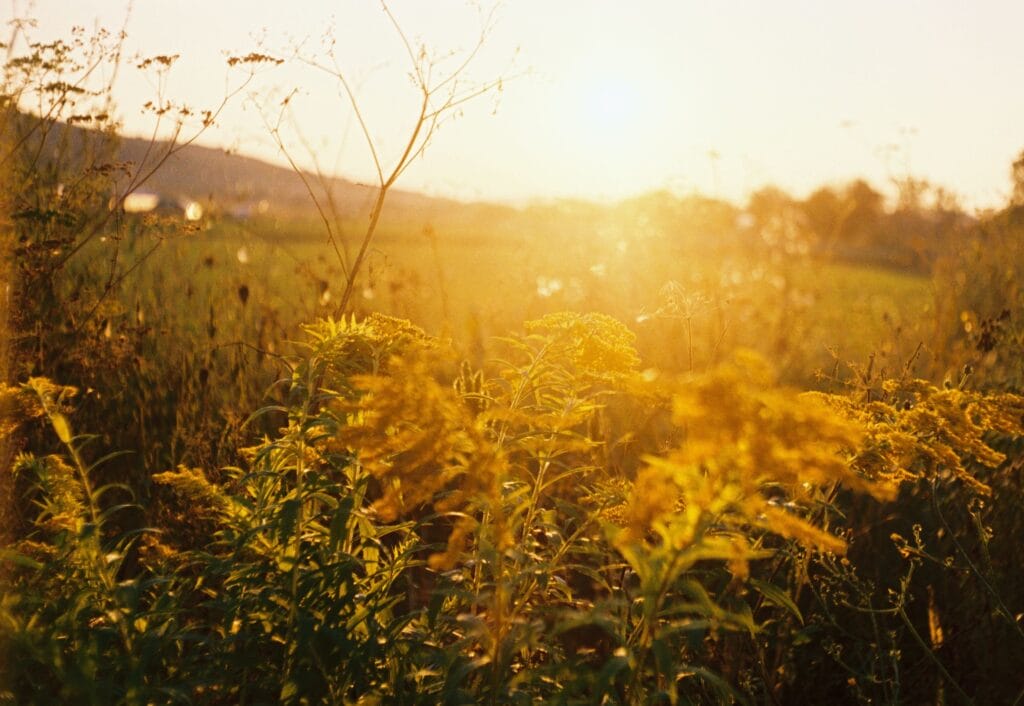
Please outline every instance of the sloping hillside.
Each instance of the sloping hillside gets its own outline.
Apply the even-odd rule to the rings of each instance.
[[[275,211],[296,215],[314,212],[313,202],[301,176],[291,169],[221,149],[195,145],[177,145],[135,137],[113,136],[83,126],[44,121],[27,115],[8,119],[9,139],[19,139],[38,146],[29,151],[37,155],[37,167],[58,162],[66,166],[77,164],[90,171],[104,162],[125,162],[132,179],[152,173],[137,189],[172,199],[190,198],[229,211],[244,205],[267,201]],[[322,183],[313,175],[305,174],[320,198],[328,188],[341,217],[352,218],[368,212],[377,191],[373,185],[359,184],[343,178],[329,178]],[[388,195],[388,213],[399,220],[432,218],[443,215],[451,216],[467,205],[453,200],[436,198],[394,188]],[[128,177],[122,177],[121,184],[126,185]]]
[[[266,200],[275,206],[289,210],[304,210],[312,208],[310,196],[300,176],[289,168],[277,166],[261,160],[226,151],[192,144],[178,148],[144,185],[142,189],[172,196],[184,196],[225,207],[246,202]],[[367,211],[376,193],[376,188],[340,178],[327,180],[337,207],[348,215]],[[388,209],[410,210],[423,214],[449,210],[460,205],[455,201],[433,198],[412,192],[396,189],[389,194]],[[169,147],[165,142],[152,145],[145,139],[122,137],[118,152],[120,160],[138,165],[154,162],[154,155],[163,155]],[[314,176],[307,175],[309,182],[315,186],[318,182]]]

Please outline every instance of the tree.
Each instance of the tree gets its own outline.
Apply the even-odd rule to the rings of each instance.
[[[758,225],[763,226],[773,219],[792,208],[796,202],[791,196],[780,188],[773,186],[766,186],[753,193],[749,196],[746,210],[754,218]]]
[[[881,235],[883,221],[885,216],[884,197],[863,179],[857,179],[846,186],[843,193],[844,200],[848,205],[849,211],[844,221],[840,237],[841,241],[854,247],[869,248],[877,245]]]
[[[832,189],[828,187],[821,187],[804,200],[801,207],[809,227],[826,249],[830,250],[840,238],[843,225],[852,208],[851,202],[843,198]]]
[[[1024,151],[1023,149],[1011,166],[1011,170],[1012,188],[1011,205],[1020,207],[1024,205]]]

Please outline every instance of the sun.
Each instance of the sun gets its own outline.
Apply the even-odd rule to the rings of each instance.
[[[588,153],[599,153],[619,159],[640,148],[646,143],[652,115],[656,112],[642,72],[630,71],[629,67],[621,65],[591,64],[567,81],[563,95],[565,103],[566,132],[579,149]]]
[[[614,77],[596,79],[585,90],[583,105],[588,126],[596,132],[617,133],[632,126],[638,114],[638,93],[635,85]]]
[[[617,145],[627,141],[631,133],[640,127],[641,108],[639,91],[636,85],[625,77],[610,75],[597,75],[589,78],[581,83],[576,100],[576,121],[580,131],[580,136],[589,142],[609,146]]]

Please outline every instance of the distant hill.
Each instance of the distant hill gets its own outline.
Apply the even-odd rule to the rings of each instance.
[[[211,205],[229,209],[237,205],[266,200],[274,210],[284,209],[289,212],[312,210],[313,206],[310,196],[300,176],[292,169],[223,150],[193,144],[182,147],[171,156],[140,189],[172,197],[188,197]],[[376,188],[340,178],[332,178],[327,181],[338,209],[346,215],[367,213],[376,194]],[[388,195],[388,209],[426,217],[464,205],[454,200],[436,198],[394,188]],[[122,137],[118,153],[119,160],[141,165],[149,152],[148,163],[167,151],[167,143],[150,144],[147,139]],[[316,176],[307,174],[310,184],[317,185]]]
[[[232,213],[265,201],[273,213],[291,216],[315,216],[315,207],[301,176],[291,169],[221,149],[192,144],[178,147],[136,191],[154,193],[168,200],[192,199],[209,209]],[[117,137],[116,154],[99,157],[109,149],[109,138],[95,130],[79,125],[50,123],[43,132],[36,129],[40,124],[38,117],[22,114],[9,119],[10,135],[24,135],[31,146],[42,138],[38,147],[30,147],[45,161],[77,163],[84,169],[109,161],[128,163],[131,175],[137,176],[151,171],[172,146],[167,142],[124,136]],[[488,204],[467,204],[451,199],[437,198],[396,188],[389,191],[385,214],[388,220],[401,223],[463,220],[479,217],[481,211],[513,211],[507,207]],[[343,178],[328,178],[322,185],[313,174],[305,174],[319,199],[328,188],[341,218],[352,219],[368,214],[377,192],[375,186],[357,183]]]

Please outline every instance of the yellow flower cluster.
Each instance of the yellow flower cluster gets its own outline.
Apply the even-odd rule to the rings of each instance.
[[[996,468],[1005,461],[1005,456],[991,447],[984,438],[991,432],[1019,436],[1024,433],[1024,397],[1007,393],[983,394],[960,389],[940,389],[923,380],[891,381],[884,382],[882,400],[859,402],[846,397],[818,395],[839,412],[866,429],[866,439],[855,460],[855,465],[867,477],[895,484],[910,480],[950,473],[979,494],[989,494],[991,489],[968,470],[964,460],[969,458],[987,468]]]
[[[61,456],[54,455],[38,458],[25,454],[20,454],[14,462],[15,473],[23,473],[32,470],[45,494],[42,513],[37,517],[36,524],[43,530],[56,534],[66,531],[77,534],[82,530],[87,513],[85,492],[73,468],[66,463]]]
[[[613,506],[604,514],[605,518],[622,525],[627,529],[628,534],[622,537],[623,541],[632,538],[641,539],[647,535],[651,528],[682,509],[680,489],[672,475],[657,467],[646,467],[639,472],[629,492],[629,501],[624,505]]]
[[[208,480],[204,472],[200,469],[179,465],[177,470],[154,474],[151,479],[158,484],[168,486],[178,495],[189,503],[190,511],[197,517],[215,517],[221,514],[229,507],[230,503],[222,489]]]
[[[56,427],[67,426],[62,410],[67,400],[77,394],[77,388],[59,385],[46,378],[35,376],[22,385],[15,387],[0,383],[0,441],[7,438],[25,421],[49,414]],[[64,431],[65,436],[71,432],[65,429],[57,432]]]
[[[582,375],[603,380],[620,378],[632,374],[640,363],[635,348],[635,335],[624,324],[609,316],[598,313],[581,314],[572,312],[551,313],[541,319],[525,323],[528,333],[550,337],[555,356],[564,356]]]
[[[30,415],[24,391],[20,388],[10,386],[0,383],[0,443],[10,437],[24,419]]]
[[[351,380],[362,394],[355,400],[339,402],[340,411],[349,420],[328,444],[329,450],[353,452],[361,466],[381,484],[381,497],[372,505],[381,518],[388,521],[433,502],[433,508],[440,513],[465,511],[483,501],[500,527],[499,483],[505,463],[454,389],[436,382],[429,356],[394,357],[388,363],[389,375],[359,375]],[[451,566],[476,525],[467,513],[457,524],[450,538],[447,553],[431,559],[435,566]]]
[[[429,349],[436,346],[436,341],[418,327],[403,319],[373,313],[359,321],[354,316],[337,322],[329,318],[303,328],[311,340],[310,344],[315,353],[315,358],[326,364],[326,378],[323,383],[334,388],[339,381],[358,374],[372,374],[383,372],[391,358],[408,350]]]
[[[851,468],[846,457],[860,442],[864,433],[857,423],[845,418],[818,400],[776,386],[768,365],[756,357],[740,355],[732,362],[708,374],[679,381],[673,396],[673,421],[683,430],[684,444],[663,458],[647,458],[648,465],[637,477],[625,514],[626,526],[617,543],[643,542],[654,530],[664,542],[681,550],[697,543],[714,549],[714,555],[729,560],[737,575],[745,572],[733,531],[756,526],[817,549],[840,553],[846,549],[843,540],[805,518],[801,508],[837,483],[880,497],[891,497],[893,490],[889,485],[866,481]]]
[[[40,458],[27,454],[20,454],[15,458],[12,469],[15,474],[31,472],[44,491],[44,498],[41,502],[43,511],[36,520],[39,527],[54,534],[66,531],[77,533],[82,529],[86,512],[86,494],[75,470],[59,454]],[[55,384],[47,378],[33,377],[19,387],[0,385],[0,442],[4,441],[25,421],[47,416],[62,443],[69,443],[72,437],[70,427],[64,413],[67,407],[67,400],[77,394],[77,388]]]

